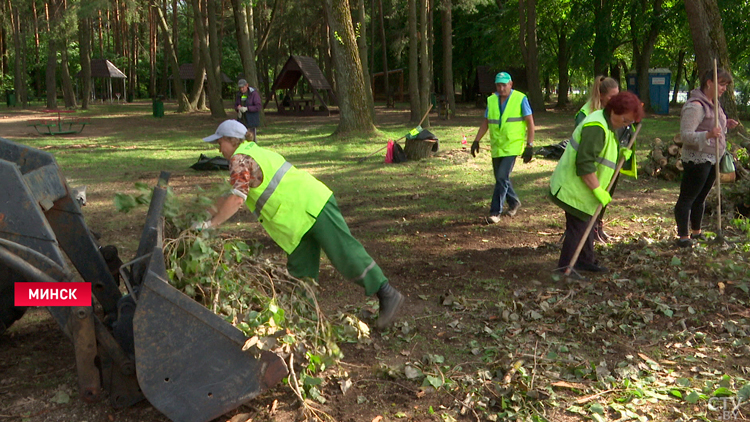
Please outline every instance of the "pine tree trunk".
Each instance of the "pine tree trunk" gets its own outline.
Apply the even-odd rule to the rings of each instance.
[[[374,118],[374,102],[372,88],[372,80],[369,70],[366,28],[366,17],[364,0],[357,0],[357,12],[360,35],[357,40],[361,63],[363,71],[363,75],[366,82],[366,88],[368,107]]]
[[[65,40],[62,44],[67,47],[61,49],[61,76],[64,101],[66,108],[75,108],[77,104],[71,76],[68,65],[67,40]]]
[[[79,44],[81,67],[81,75],[82,91],[81,106],[82,110],[87,110],[91,96],[91,19],[88,17],[82,17],[79,21]]]
[[[417,20],[417,0],[407,0],[409,12],[408,18],[409,34],[409,50],[408,54],[409,66],[408,70],[409,76],[409,80],[408,84],[409,88],[410,106],[411,111],[410,118],[410,123],[415,125],[419,123],[422,115],[421,110],[421,101],[419,85],[419,51],[418,42],[419,38]]]
[[[242,0],[232,0],[235,23],[238,29],[236,32],[240,56],[243,68],[244,75],[250,86],[257,89],[260,94],[258,83],[257,70],[255,60],[254,37],[253,31],[249,30],[252,26],[252,14],[248,20],[247,10],[252,11],[252,6],[245,8]],[[261,108],[260,113],[261,122],[263,122],[263,111]]]
[[[257,62],[258,58],[254,47],[256,38],[256,34],[254,20],[254,12],[252,3],[248,3],[246,7],[246,18],[247,22],[250,51],[252,52],[251,59],[250,79],[249,80],[258,91],[260,96],[261,91],[260,82],[258,75],[258,71]],[[265,126],[265,113],[262,107],[259,112],[260,127]],[[262,97],[260,102],[263,104]]]
[[[196,19],[196,27],[200,43],[201,56],[206,67],[207,71],[207,90],[209,106],[213,117],[222,118],[226,118],[227,116],[222,104],[221,93],[220,70],[219,63],[214,63],[213,56],[217,55],[214,50],[220,47],[212,44],[209,48],[206,31],[200,7],[200,0],[192,0],[195,21]],[[211,1],[209,1],[207,10],[209,26],[209,32],[215,32],[215,16]],[[211,37],[215,40],[218,36]]]
[[[420,36],[419,50],[420,70],[420,80],[419,84],[420,94],[420,115],[425,115],[430,104],[431,82],[429,55],[429,42],[428,29],[429,25],[428,18],[428,0],[419,0],[420,26],[419,30]],[[430,122],[428,114],[422,124],[422,128],[430,128]]]
[[[375,131],[372,116],[369,112],[366,102],[366,89],[350,13],[349,0],[325,0],[326,13],[333,30],[339,37],[336,41],[338,45],[333,49],[334,64],[339,82],[338,96],[340,109],[340,123],[334,134],[343,135],[353,133],[371,133]]]
[[[384,79],[384,87],[386,102],[386,108],[393,106],[391,96],[388,71],[389,73],[386,34],[384,21],[383,4],[383,0],[378,0],[379,14],[380,30],[381,42],[382,56]]]
[[[185,94],[180,78],[178,61],[174,47],[169,38],[169,29],[164,15],[161,8],[160,8],[155,4],[155,0],[150,0],[152,6],[157,13],[158,14],[157,19],[164,35],[164,39],[166,48],[165,55],[166,56],[172,71],[174,95],[178,98],[178,108],[177,112],[185,112],[192,111],[192,109]]]
[[[47,97],[46,105],[47,109],[57,109],[56,94],[56,70],[57,64],[56,43],[52,37],[49,37],[48,42],[48,49],[46,72],[46,99]]]
[[[443,42],[443,74],[444,90],[446,97],[446,101],[450,111],[454,113],[456,109],[455,92],[453,73],[453,68],[452,41],[453,37],[452,30],[452,0],[443,0],[443,8],[441,12],[442,20]]]
[[[15,94],[22,107],[26,107],[24,92],[25,88],[24,78],[19,75],[25,75],[25,70],[23,65],[24,49],[24,39],[21,28],[19,12],[17,5],[10,5],[11,10],[14,48],[16,53],[14,56],[14,86]]]

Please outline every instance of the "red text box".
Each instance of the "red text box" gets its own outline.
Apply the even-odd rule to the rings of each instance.
[[[36,282],[15,282],[14,289],[15,306],[92,306],[92,293],[91,284],[86,282],[62,282],[58,283]]]

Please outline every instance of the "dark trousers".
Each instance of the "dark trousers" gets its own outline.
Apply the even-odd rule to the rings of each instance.
[[[689,228],[693,230],[700,230],[705,206],[705,200],[715,181],[715,170],[714,165],[709,162],[699,163],[687,162],[683,162],[684,169],[680,189],[680,193],[674,209],[676,223],[679,237],[687,237],[689,234]]]
[[[491,204],[490,215],[500,215],[503,209],[503,205],[507,198],[508,206],[512,207],[516,204],[521,202],[513,188],[510,178],[510,173],[512,172],[517,156],[508,156],[506,157],[492,157],[493,171],[496,181]]]
[[[588,222],[580,219],[574,215],[566,211],[565,213],[566,221],[566,228],[561,252],[558,264],[558,268],[563,268],[569,265],[587,227]],[[594,252],[594,232],[592,229],[589,233],[585,243],[576,263],[591,264],[596,264]]]

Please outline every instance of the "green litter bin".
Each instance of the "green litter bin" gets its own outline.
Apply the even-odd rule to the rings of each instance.
[[[153,113],[153,117],[155,117],[159,118],[164,117],[164,104],[162,100],[158,98],[156,98],[155,100],[154,98],[152,105]]]
[[[16,99],[14,90],[7,90],[6,93],[6,100],[7,106],[12,107],[10,106],[15,107],[16,105]]]

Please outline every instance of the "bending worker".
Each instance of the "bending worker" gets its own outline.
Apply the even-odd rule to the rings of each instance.
[[[549,194],[552,201],[565,211],[566,227],[563,244],[558,264],[558,269],[565,269],[569,266],[591,218],[600,204],[604,207],[611,201],[611,196],[606,190],[615,174],[616,166],[621,155],[628,159],[633,151],[620,145],[616,136],[616,131],[641,120],[644,114],[641,103],[637,96],[627,91],[622,92],[611,98],[603,110],[594,111],[574,130],[572,138],[551,177]],[[592,230],[588,235],[578,260],[574,266],[574,270],[604,273],[609,270],[598,264],[595,258],[593,244],[594,238]]]
[[[575,116],[575,124],[576,128],[590,113],[605,107],[610,99],[619,93],[619,83],[613,78],[601,75],[596,77],[590,91],[590,98],[581,108]],[[602,210],[593,229],[594,233],[594,240],[603,243],[608,243],[611,238],[604,230],[603,225],[603,220],[604,210]],[[626,161],[621,169],[621,174],[629,176],[637,179],[637,170],[636,155],[632,154],[630,158]],[[627,146],[634,130],[632,125],[617,130],[616,134],[621,146]],[[610,195],[614,194],[616,187],[616,182],[610,191]],[[636,147],[635,144],[630,148],[635,151]]]
[[[298,278],[308,277],[318,280],[321,248],[335,267],[345,278],[363,287],[366,295],[377,294],[380,306],[377,326],[381,329],[390,325],[404,300],[404,296],[389,284],[381,269],[367,253],[361,243],[354,238],[341,214],[334,196],[329,188],[309,174],[294,167],[279,154],[262,148],[252,141],[252,135],[242,123],[234,120],[227,120],[219,125],[214,135],[204,138],[205,142],[215,143],[224,157],[230,162],[230,182],[233,194],[219,199],[209,211],[212,216],[209,220],[195,224],[192,228],[201,229],[216,227],[234,215],[244,202],[258,219],[271,238],[288,254],[287,267],[290,274]]]
[[[491,152],[494,176],[496,181],[492,197],[489,220],[492,223],[498,223],[503,210],[503,205],[507,199],[508,207],[506,214],[511,217],[516,214],[521,205],[520,200],[513,188],[510,178],[517,156],[522,155],[525,164],[531,161],[533,152],[534,130],[534,121],[532,111],[527,98],[523,93],[512,89],[513,84],[511,76],[505,72],[501,72],[496,75],[495,80],[497,91],[488,97],[485,118],[482,122],[471,148],[471,152],[474,157],[479,150],[479,142],[489,129],[490,135]]]

